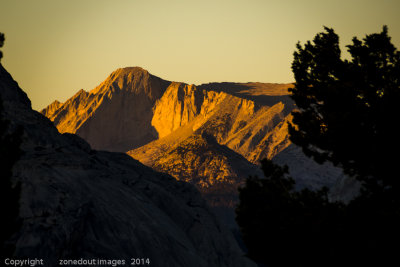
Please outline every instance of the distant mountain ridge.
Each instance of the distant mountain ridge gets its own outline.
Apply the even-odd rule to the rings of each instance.
[[[205,101],[214,106],[205,108],[202,113],[211,113],[216,105],[216,101],[220,101],[227,96],[231,98],[237,94],[240,101],[246,101],[244,95],[251,96],[251,98],[259,99],[267,97],[272,105],[281,102],[290,102],[287,90],[292,84],[269,84],[257,83],[235,84],[236,87],[243,87],[249,90],[231,92],[231,83],[223,83],[222,89],[216,90],[210,90],[205,88],[214,88],[217,84],[207,84],[198,86],[175,82],[169,82],[152,75],[140,67],[129,67],[116,70],[109,77],[93,90],[87,92],[82,89],[64,103],[55,101],[40,112],[53,121],[60,132],[76,133],[85,139],[95,148],[107,150],[124,152],[141,146],[149,142],[163,137],[192,120],[200,112],[201,104]],[[254,110],[260,108],[251,99],[248,103],[258,107],[249,107]],[[100,116],[102,121],[107,121],[107,127],[100,122]],[[169,101],[176,101],[174,107]],[[120,144],[121,140],[126,140],[124,145]],[[127,146],[129,149],[120,149]],[[255,96],[248,92],[254,92]],[[132,140],[133,137],[140,140]]]
[[[294,84],[242,83],[210,83],[196,86],[180,82],[170,82],[157,77],[138,67],[117,69],[103,82],[89,93],[81,91],[62,104],[54,103],[41,112],[51,119],[60,132],[76,133],[98,149],[124,152],[148,166],[160,171],[168,173],[180,180],[190,181],[204,194],[211,204],[224,203],[232,209],[236,203],[231,193],[237,189],[249,175],[262,175],[256,167],[263,158],[273,159],[282,164],[289,164],[291,174],[298,181],[297,188],[305,187],[318,188],[324,185],[333,186],[344,177],[341,171],[329,164],[320,166],[307,157],[298,149],[291,149],[292,145],[289,140],[288,125],[292,118],[290,114],[295,107],[288,90]],[[213,198],[208,197],[206,191],[214,194]],[[203,143],[200,147],[188,143]],[[210,140],[215,140],[219,147],[215,146]],[[218,196],[218,191],[221,197],[219,201],[214,201]],[[207,162],[219,163],[207,166]],[[204,184],[212,185],[205,190]],[[186,153],[176,153],[184,150]],[[240,158],[233,156],[241,154]],[[325,173],[320,178],[319,173]],[[296,164],[297,160],[303,164]]]

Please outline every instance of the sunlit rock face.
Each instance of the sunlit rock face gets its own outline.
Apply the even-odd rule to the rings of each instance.
[[[31,110],[29,98],[0,64],[0,94],[4,108],[4,117],[11,122],[11,128],[23,127],[22,156],[13,169],[13,182],[21,182],[20,215],[22,219],[22,227],[13,238],[17,241],[15,258],[45,258],[45,266],[58,266],[58,259],[98,258],[103,259],[123,259],[130,265],[130,258],[149,258],[153,266],[256,266],[243,257],[230,233],[219,222],[194,186],[177,180],[169,175],[156,172],[138,162],[125,154],[92,150],[89,144],[76,135],[66,133],[60,134],[50,121],[39,113]],[[88,93],[80,92],[73,99],[96,99],[98,92]],[[70,101],[68,105],[79,107],[79,103]],[[117,81],[113,88],[120,88]]]
[[[186,84],[173,82],[167,89],[161,98],[156,103],[154,107],[154,114],[151,123],[157,132],[159,137],[161,138],[171,133],[180,127],[185,125],[192,121],[200,112],[203,97],[203,93],[201,90],[197,90],[195,86]]]
[[[56,100],[51,103],[51,104],[41,111],[41,113],[47,117],[52,117],[55,112],[62,106],[62,103]]]
[[[156,102],[152,124],[159,134],[160,138],[136,149],[126,152],[131,156],[152,168],[169,173],[178,179],[190,181],[195,184],[202,192],[206,184],[211,185],[206,188],[218,187],[221,194],[226,195],[221,186],[222,183],[230,184],[237,196],[237,186],[242,184],[249,175],[261,175],[256,165],[265,157],[272,158],[289,145],[287,129],[287,121],[291,119],[290,112],[293,106],[287,95],[287,90],[272,90],[271,95],[268,87],[262,84],[262,90],[258,87],[254,88],[255,96],[249,95],[253,87],[245,85],[245,94],[254,98],[242,97],[238,92],[234,95],[222,90],[210,90],[203,86],[198,87],[181,83],[172,83],[161,98]],[[221,149],[202,149],[213,146],[202,137],[208,135]],[[243,170],[239,171],[235,168],[228,167],[229,172],[225,172],[227,163],[230,159],[237,162],[233,165],[240,166]],[[206,162],[220,162],[218,167],[212,164],[206,164]],[[231,199],[220,201],[228,203],[233,207]],[[238,160],[233,155],[240,155],[242,159]],[[279,98],[275,98],[278,93],[284,94]],[[204,141],[201,146],[197,146],[200,140]],[[228,161],[220,161],[221,158],[227,158]],[[221,151],[231,151],[227,155]],[[260,102],[257,97],[263,97]],[[181,151],[175,154],[171,151]],[[203,154],[207,151],[207,157]],[[209,202],[214,205],[214,201]],[[199,170],[203,170],[200,174]]]
[[[249,174],[258,175],[262,175],[258,166],[247,161],[243,156],[218,143],[214,137],[205,133],[199,134],[195,133],[164,152],[159,158],[154,160],[153,169],[166,172],[181,180],[194,184],[213,207],[218,206],[224,206],[234,208],[237,202],[237,188],[243,185],[244,181],[243,177],[247,177]]]
[[[215,137],[218,143],[226,146],[243,156],[252,163],[258,163],[260,159],[267,157],[271,158],[289,145],[287,130],[287,121],[291,105],[287,105],[282,102],[277,102],[270,106],[258,104],[254,101],[239,97],[223,92],[210,91],[191,85],[180,83],[172,83],[163,96],[155,104],[152,124],[158,133],[160,139],[148,145],[157,146],[161,143],[164,148],[176,144],[170,139],[177,139],[182,140],[182,131],[177,129],[185,128],[186,137],[193,133],[206,133]],[[153,150],[146,152],[150,147],[146,145],[146,149],[138,148],[140,152],[148,154]],[[139,160],[147,156],[141,155]],[[130,154],[137,154],[133,150]]]

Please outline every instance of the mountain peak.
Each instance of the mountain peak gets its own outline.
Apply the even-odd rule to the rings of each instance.
[[[125,91],[133,93],[137,95],[142,94],[147,95],[150,99],[154,100],[160,97],[163,92],[170,82],[164,80],[158,77],[151,74],[146,70],[140,67],[126,67],[124,68],[120,68],[114,71],[108,76],[106,80],[90,92],[91,94],[106,93],[112,93],[121,91]]]
[[[140,75],[149,75],[149,72],[146,70],[140,67],[136,66],[132,67],[129,67],[119,68],[112,72],[113,73],[109,76],[115,77],[119,76]]]
[[[115,70],[99,85],[89,92],[81,90],[63,104],[60,105],[52,104],[41,112],[52,120],[60,132],[76,133],[89,142],[93,148],[96,148],[123,152],[143,145],[157,138],[157,135],[151,125],[151,121],[153,114],[152,109],[155,103],[164,93],[170,82],[164,80],[151,74],[145,69],[138,67],[128,67]],[[99,131],[103,134],[98,135]]]
[[[51,117],[62,105],[62,103],[57,100],[56,100],[52,102],[52,103],[42,110],[39,112],[41,113],[47,117]]]

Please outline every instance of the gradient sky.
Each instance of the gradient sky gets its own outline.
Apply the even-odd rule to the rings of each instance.
[[[388,25],[392,41],[400,50],[400,0],[218,0],[186,1],[168,0],[17,0],[0,0],[0,31],[6,34],[2,63],[31,99],[33,108],[40,110],[56,99],[63,102],[81,88],[89,91],[95,87],[117,68],[129,66],[141,66],[151,73],[164,79],[197,84],[216,81],[248,82],[252,81],[267,82],[294,82],[291,67],[295,45],[298,41],[304,42],[311,39],[326,26],[331,27],[339,34],[343,51],[354,35],[362,39],[367,34],[380,32],[383,25]]]

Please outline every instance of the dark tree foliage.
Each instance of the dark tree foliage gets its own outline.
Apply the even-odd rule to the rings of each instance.
[[[351,60],[342,60],[339,45],[339,38],[332,29],[325,28],[325,32],[317,34],[312,42],[307,42],[303,47],[298,43],[292,67],[296,82],[292,92],[292,97],[299,110],[293,113],[293,123],[289,128],[290,138],[292,142],[302,147],[304,152],[319,162],[327,160],[343,168],[346,173],[356,177],[362,181],[370,180],[392,186],[398,187],[400,180],[393,174],[397,172],[397,158],[387,151],[397,151],[400,147],[400,141],[394,128],[400,114],[400,110],[397,106],[400,99],[400,52],[392,45],[386,25],[381,33],[368,35],[362,42],[355,37],[352,44],[347,46]]]
[[[245,187],[239,189],[240,203],[236,210],[236,219],[241,230],[244,241],[248,249],[248,256],[257,262],[268,264],[268,266],[335,266],[336,262],[333,248],[327,245],[327,241],[335,243],[342,227],[333,227],[339,225],[338,219],[342,217],[342,204],[329,202],[327,196],[328,190],[324,188],[316,192],[306,189],[299,192],[294,191],[294,180],[288,176],[288,166],[282,167],[274,164],[269,160],[264,159],[261,163],[266,178],[251,177],[247,179]],[[331,262],[325,262],[327,258],[332,258]]]
[[[388,30],[385,25],[381,33],[367,35],[362,41],[353,37],[353,43],[347,46],[351,59],[345,60],[340,59],[339,39],[332,29],[325,28],[325,32],[317,34],[312,43],[308,41],[303,47],[298,43],[292,66],[296,81],[295,86],[292,91],[292,97],[300,110],[293,112],[293,123],[289,128],[290,138],[292,142],[302,147],[304,152],[319,162],[327,160],[343,168],[346,173],[359,179],[363,185],[362,194],[346,206],[346,228],[350,236],[345,241],[350,245],[349,250],[370,263],[374,261],[380,264],[385,260],[392,260],[399,265],[400,260],[396,255],[400,248],[400,179],[398,175],[398,159],[396,155],[400,148],[400,140],[395,126],[400,117],[400,110],[398,106],[400,99],[400,52],[394,47],[388,34]]]
[[[13,185],[11,181],[12,173],[12,167],[19,158],[21,154],[20,145],[21,143],[22,129],[18,128],[12,132],[10,132],[10,122],[4,118],[2,100],[0,97],[0,173],[1,171],[0,180],[0,212],[1,216],[0,239],[0,257],[3,258],[12,256],[15,246],[10,239],[13,235],[20,228],[19,211],[20,188],[20,184]],[[4,35],[0,33],[0,46],[2,46],[4,41]]]
[[[294,191],[294,181],[288,174],[287,167],[281,167],[265,159],[261,163],[266,178],[249,177],[244,187],[239,189],[239,204],[236,210],[236,220],[238,224],[250,258],[264,266],[374,266],[396,266],[400,264],[400,260],[398,256],[400,236],[399,232],[400,220],[397,203],[390,194],[380,194],[374,193],[373,197],[367,194],[363,194],[348,204],[328,202],[327,188],[316,191],[305,189],[299,192]]]
[[[5,37],[3,33],[0,32],[0,48],[3,47],[4,41],[5,41]],[[2,59],[3,55],[2,51],[0,51],[0,60]]]
[[[361,41],[354,37],[352,45],[347,46],[351,59],[342,61],[338,37],[332,29],[325,28],[325,32],[317,34],[312,42],[307,42],[304,47],[298,44],[292,67],[296,81],[292,96],[298,108],[293,114],[293,122],[289,128],[290,138],[292,142],[302,147],[305,153],[319,163],[329,161],[342,168],[348,175],[356,177],[363,184],[362,193],[348,204],[330,203],[327,197],[327,190],[293,192],[294,181],[287,175],[287,167],[279,167],[264,159],[262,164],[266,179],[250,177],[244,188],[240,189],[240,203],[237,208],[237,220],[247,247],[249,257],[268,266],[400,266],[400,189],[397,165],[400,142],[395,126],[400,116],[400,109],[396,106],[400,99],[400,54],[392,44],[386,26],[381,33],[368,35]]]

